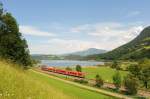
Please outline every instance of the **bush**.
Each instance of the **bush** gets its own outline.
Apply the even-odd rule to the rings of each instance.
[[[120,90],[119,89],[121,86],[121,76],[118,70],[115,74],[114,76],[113,74],[113,82],[116,88],[116,90]]]
[[[143,82],[144,87],[146,88],[150,87],[148,85],[150,81],[150,59],[144,58],[146,59],[143,59],[140,63],[139,61],[139,65],[141,69],[140,68],[141,73],[139,77],[139,80]]]
[[[102,85],[104,84],[102,79],[97,73],[95,83],[96,83],[95,86],[98,87],[104,86]]]
[[[124,79],[124,85],[127,92],[127,94],[133,95],[137,93],[138,83],[136,82],[138,82],[136,78],[131,75],[127,75]]]
[[[111,66],[111,68],[113,68],[117,70],[120,70],[121,69],[118,62],[116,61],[114,61]]]
[[[76,65],[76,71],[81,72],[82,72],[82,67],[80,65]]]
[[[139,64],[129,66],[128,71],[129,69],[130,74],[134,76],[136,78],[140,80],[143,84],[145,88],[146,88],[150,87],[148,85],[150,81],[150,75],[149,77],[150,73],[150,60],[148,59],[143,59],[143,60],[139,62]]]

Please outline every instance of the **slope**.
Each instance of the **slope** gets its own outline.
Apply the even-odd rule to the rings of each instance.
[[[101,94],[76,87],[54,79],[51,79],[48,77],[37,74],[29,70],[30,71],[24,71],[19,68],[16,65],[2,61],[0,61],[0,99],[90,99],[94,98],[95,99],[110,99],[110,97]]]

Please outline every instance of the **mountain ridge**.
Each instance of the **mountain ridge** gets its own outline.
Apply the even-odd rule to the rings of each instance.
[[[73,52],[71,53],[63,54],[63,56],[74,55],[82,56],[86,56],[95,54],[99,54],[107,52],[106,50],[94,48],[90,48],[85,50]]]

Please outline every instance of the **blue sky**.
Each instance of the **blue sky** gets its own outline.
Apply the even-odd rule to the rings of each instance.
[[[143,28],[149,25],[150,19],[149,21],[150,15],[150,6],[149,8],[150,0],[1,0],[3,3],[6,10],[12,13],[15,18],[16,18],[20,28],[20,31],[26,39],[29,45],[30,52],[33,54],[58,54],[72,52],[86,49],[91,48],[97,48],[102,49],[111,50],[131,40],[136,37]]]

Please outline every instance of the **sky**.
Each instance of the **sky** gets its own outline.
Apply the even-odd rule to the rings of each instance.
[[[104,49],[108,51],[118,47],[123,44],[127,43],[136,37],[144,28],[144,27],[148,26],[150,22],[149,17],[150,19],[150,12],[149,14],[150,9],[149,4],[150,4],[150,0],[0,0],[3,4],[5,10],[12,13],[12,14],[16,19],[19,25],[19,30],[27,41],[29,48],[31,54],[56,54],[69,53],[77,51],[84,50],[89,48],[93,48]]]

